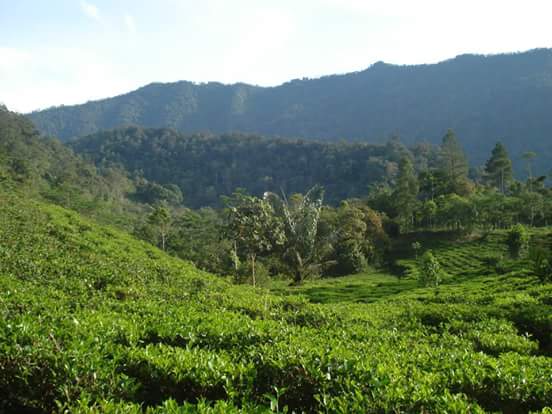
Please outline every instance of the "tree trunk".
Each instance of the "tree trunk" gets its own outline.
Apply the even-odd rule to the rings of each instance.
[[[235,239],[233,245],[234,252],[234,256],[233,260],[235,273],[237,274],[239,265],[238,260],[237,242]]]
[[[302,281],[302,274],[300,270],[298,269],[296,269],[294,273],[294,284],[296,285],[300,285]]]
[[[256,276],[255,271],[256,273],[255,264],[256,255],[252,254],[250,255],[252,274],[252,284],[254,288],[256,285]]]

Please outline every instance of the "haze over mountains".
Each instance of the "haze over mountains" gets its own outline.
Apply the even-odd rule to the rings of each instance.
[[[56,107],[28,115],[43,133],[65,140],[94,133],[100,130],[129,125],[148,127],[171,127],[186,133],[205,131],[217,133],[235,131],[276,136],[329,140],[349,139],[381,143],[393,135],[399,135],[407,145],[422,140],[438,143],[448,128],[454,129],[473,163],[480,164],[487,158],[490,150],[499,139],[506,144],[515,162],[524,150],[538,151],[541,167],[552,154],[550,135],[552,128],[552,49],[536,49],[522,53],[490,56],[464,55],[436,64],[409,66],[398,66],[379,62],[363,71],[314,79],[294,80],[276,87],[261,87],[244,84],[225,85],[218,83],[196,84],[185,81],[166,84],[154,83],[124,95],[80,105]]]

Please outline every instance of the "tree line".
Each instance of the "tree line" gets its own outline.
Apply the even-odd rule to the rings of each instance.
[[[405,233],[427,230],[454,230],[464,232],[508,228],[516,224],[543,226],[552,221],[552,192],[545,184],[546,177],[532,175],[534,153],[526,153],[527,180],[516,180],[513,175],[512,164],[505,146],[498,141],[483,168],[470,168],[463,150],[454,132],[449,129],[438,148],[425,147],[425,157],[420,156],[421,148],[406,149],[397,138],[389,143],[400,156],[396,170],[371,187],[364,197],[342,200],[336,207],[325,203],[323,186],[315,185],[303,195],[269,192],[257,197],[242,189],[222,198],[223,208],[205,208],[199,209],[175,208],[166,248],[175,254],[193,261],[201,267],[215,273],[234,275],[237,280],[248,280],[255,284],[258,278],[281,274],[290,276],[294,283],[300,283],[309,275],[336,276],[359,272],[367,266],[384,264],[393,239]],[[151,219],[136,229],[137,234],[150,240],[165,240],[166,235],[155,232]]]

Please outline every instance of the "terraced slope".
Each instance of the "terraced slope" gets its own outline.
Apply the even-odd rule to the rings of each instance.
[[[466,291],[409,290],[373,304],[313,305],[300,296],[280,296],[242,286],[233,286],[111,228],[99,226],[61,208],[0,194],[0,411],[9,412],[154,413],[217,412],[303,412],[538,412],[552,405],[552,361],[550,357],[551,285],[541,285],[529,274],[495,276],[496,286],[483,294],[465,283]]]

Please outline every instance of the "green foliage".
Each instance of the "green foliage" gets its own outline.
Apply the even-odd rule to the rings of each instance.
[[[228,238],[234,243],[236,256],[245,256],[250,261],[252,284],[256,286],[256,261],[257,255],[269,252],[279,246],[283,245],[286,241],[286,237],[283,220],[275,215],[272,205],[266,200],[247,195],[237,192],[233,196],[226,199],[226,214],[225,233]],[[236,268],[239,266],[236,262]]]
[[[183,196],[181,190],[175,184],[170,184],[163,186],[156,183],[150,182],[142,178],[137,181],[136,185],[136,189],[133,195],[137,201],[153,205],[165,202],[171,205],[179,205],[183,203]]]
[[[171,213],[167,205],[163,204],[158,204],[160,205],[155,206],[152,212],[147,216],[147,222],[155,229],[158,234],[159,243],[162,250],[166,250],[166,240],[168,236],[172,221]]]
[[[279,192],[283,190],[289,194],[306,192],[316,183],[323,185],[327,193],[326,201],[337,205],[342,199],[364,196],[368,184],[377,182],[386,176],[387,158],[394,155],[382,145],[311,142],[300,140],[267,138],[257,135],[224,134],[218,135],[195,134],[188,135],[169,129],[146,129],[130,127],[101,132],[68,143],[75,151],[96,164],[100,168],[113,165],[122,165],[129,173],[145,177],[146,182],[139,180],[136,198],[140,201],[151,203],[160,198],[168,199],[180,197],[168,187],[175,184],[184,196],[186,205],[193,208],[220,206],[220,195],[231,195],[237,188],[244,188],[247,193],[260,196],[267,191]]]
[[[420,259],[419,272],[419,281],[423,286],[430,287],[436,287],[442,282],[443,273],[439,262],[431,250],[427,250]]]
[[[544,246],[540,246],[531,246],[529,253],[529,257],[531,261],[532,265],[532,270],[538,277],[542,282],[548,282],[552,281],[552,252]]]
[[[398,216],[403,228],[407,230],[412,228],[414,225],[414,212],[417,206],[417,199],[419,188],[419,184],[411,160],[407,157],[405,157],[400,160],[397,182],[392,196],[395,208],[398,212]]]
[[[29,120],[18,114],[5,110],[0,110],[0,188],[7,189],[52,202],[70,208],[108,223],[117,223],[120,227],[129,228],[134,218],[143,211],[143,207],[130,199],[134,189],[133,182],[121,170],[111,167],[100,170],[90,163],[85,161],[55,139],[41,137]]]
[[[290,266],[293,272],[294,283],[299,284],[309,275],[318,273],[322,264],[316,246],[319,220],[323,203],[324,189],[317,185],[312,188],[299,200],[289,202],[273,193],[265,193],[264,200],[271,205],[277,218],[283,225],[285,240],[282,257]]]
[[[461,267],[450,262],[462,250],[474,263],[483,247],[477,244],[454,244],[436,249],[454,278],[443,281],[438,296],[429,288],[418,287],[410,278],[398,283],[391,275],[374,274],[326,280],[287,289],[303,292],[326,283],[341,283],[341,288],[356,281],[349,294],[364,289],[373,293],[372,303],[311,304],[302,296],[276,296],[264,290],[237,286],[203,272],[113,228],[99,226],[70,211],[0,192],[0,360],[0,410],[5,412],[148,413],[260,413],[278,409],[283,412],[497,412],[514,409],[519,412],[539,411],[552,404],[549,336],[552,331],[550,284],[536,284],[525,274],[462,279]],[[484,244],[496,249],[504,233],[497,233]]]
[[[522,224],[518,224],[513,226],[508,233],[507,239],[506,241],[508,245],[510,253],[513,258],[520,258],[524,256],[527,252],[529,245],[530,235],[526,228]]]
[[[492,253],[485,256],[482,259],[483,264],[489,268],[493,272],[499,274],[503,274],[506,270],[506,266],[504,256],[501,254]]]
[[[462,195],[465,194],[465,185],[467,181],[468,163],[465,154],[458,141],[454,132],[450,128],[443,138],[440,149],[440,171],[446,180],[445,184],[448,192]]]
[[[503,193],[505,193],[508,185],[512,182],[513,177],[512,172],[512,162],[505,147],[502,143],[498,142],[492,152],[491,156],[485,165],[486,178],[497,188]]]

